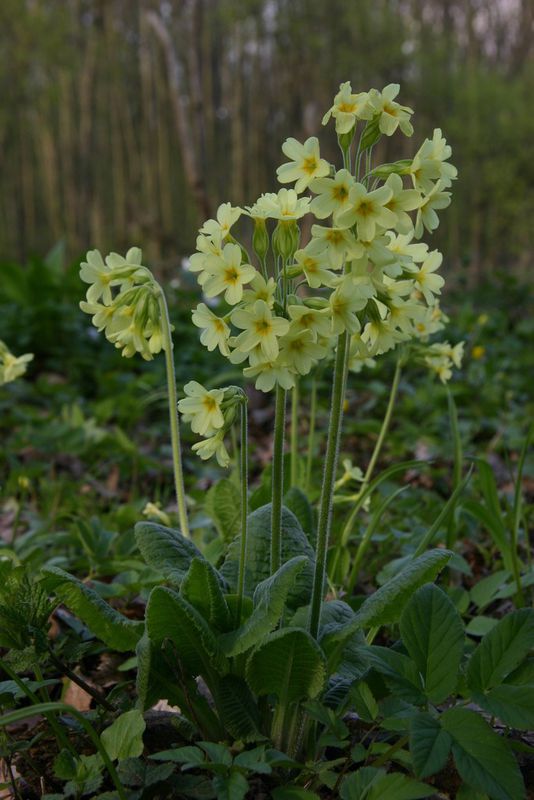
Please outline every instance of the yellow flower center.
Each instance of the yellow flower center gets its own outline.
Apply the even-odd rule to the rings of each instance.
[[[332,229],[326,234],[325,238],[332,244],[336,245],[343,241],[343,235],[341,231]]]
[[[216,400],[210,395],[205,395],[202,400],[202,402],[207,411],[211,413],[216,410],[217,406]]]
[[[334,200],[341,202],[345,201],[348,196],[348,191],[345,185],[337,185],[332,188],[332,196]]]
[[[317,161],[314,156],[310,156],[303,159],[302,165],[302,170],[307,173],[311,175],[316,171],[317,167]]]
[[[394,105],[387,103],[383,106],[383,112],[395,117],[397,116],[398,110]]]
[[[225,270],[225,282],[234,285],[239,282],[239,272],[234,266]]]
[[[343,113],[354,113],[356,109],[356,104],[354,103],[343,102],[338,105],[338,110]]]
[[[303,265],[306,270],[310,272],[314,273],[318,271],[318,261],[310,257],[304,259]]]
[[[425,324],[420,322],[421,323],[417,323],[416,328],[420,333],[421,333],[425,332],[426,328]]]
[[[373,203],[369,201],[363,200],[357,209],[358,214],[363,217],[367,217],[373,214],[374,210]]]
[[[272,330],[272,326],[270,320],[263,318],[265,319],[258,320],[255,325],[256,331],[260,336],[264,337],[269,335]]]
[[[225,331],[225,326],[221,319],[214,319],[213,322],[214,327],[217,333],[224,333]]]

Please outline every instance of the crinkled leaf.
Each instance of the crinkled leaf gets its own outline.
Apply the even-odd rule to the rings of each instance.
[[[186,600],[198,610],[211,626],[222,631],[227,630],[231,623],[230,613],[220,584],[221,580],[215,568],[204,559],[194,558],[183,580],[181,587],[181,593]]]
[[[314,514],[313,509],[305,493],[299,487],[291,487],[285,495],[283,500],[284,506],[294,514],[306,535],[311,545],[315,546],[315,531]]]
[[[407,656],[390,648],[377,646],[366,647],[365,653],[369,664],[384,676],[387,684],[394,691],[395,696],[415,705],[421,705],[425,703],[421,676],[414,662]]]
[[[53,592],[68,608],[82,620],[93,633],[107,645],[121,652],[134,650],[144,631],[144,624],[141,622],[129,620],[110,606],[92,589],[68,573],[56,567],[43,568],[44,584],[48,590]]]
[[[295,557],[283,564],[276,573],[263,581],[257,586],[254,595],[254,609],[252,613],[240,628],[233,632],[219,637],[225,654],[234,656],[244,652],[257,644],[268,633],[275,627],[282,615],[288,597],[296,581],[297,577],[305,567],[307,560],[304,556]]]
[[[160,644],[165,640],[170,640],[174,646],[176,653],[186,670],[193,675],[202,675],[208,680],[214,669],[224,671],[224,659],[215,636],[200,613],[175,591],[162,587],[157,587],[151,592],[146,611],[146,623],[149,636],[153,644]]]
[[[137,544],[146,563],[161,573],[167,580],[176,585],[180,585],[193,559],[198,558],[203,559],[202,554],[191,540],[187,539],[177,530],[169,528],[153,522],[142,521],[135,524],[135,536]]]
[[[235,675],[226,675],[219,682],[217,692],[217,707],[223,724],[233,738],[244,742],[255,741],[262,738],[260,731],[260,717],[256,702],[246,682],[241,678]]]
[[[326,669],[324,655],[320,647],[307,631],[293,628],[287,628],[268,635],[254,650],[247,661],[246,672],[247,681],[253,692],[258,695],[273,694],[279,698],[281,704],[285,706],[292,702],[317,696],[324,686]]]
[[[287,509],[283,507],[281,532],[282,546],[282,563],[296,556],[306,556],[308,562],[300,573],[288,597],[288,606],[295,609],[309,601],[313,580],[315,558],[313,550],[295,515]],[[245,573],[245,593],[251,596],[257,585],[270,576],[271,510],[271,503],[258,509],[248,516],[247,562]],[[240,548],[240,536],[230,544],[226,558],[221,568],[221,573],[235,591],[237,582]]]
[[[442,549],[434,549],[416,558],[401,571],[366,599],[357,613],[355,621],[359,626],[371,627],[392,624],[398,621],[406,604],[415,590],[425,583],[432,581],[444,567],[452,555],[450,551]]]
[[[231,541],[241,528],[241,494],[237,485],[231,479],[223,478],[213,485],[206,494],[205,503],[205,511],[214,522],[221,537],[226,541]]]

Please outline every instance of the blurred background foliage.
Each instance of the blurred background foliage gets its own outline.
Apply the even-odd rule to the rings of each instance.
[[[443,217],[437,243],[446,253],[449,275],[463,276],[476,286],[498,267],[525,278],[533,250],[534,181],[532,97],[534,93],[533,0],[180,0],[2,0],[0,7],[0,251],[2,257],[24,262],[64,239],[69,257],[76,257],[90,246],[119,249],[135,243],[143,246],[150,260],[162,263],[193,250],[196,227],[225,199],[237,204],[252,202],[260,192],[276,189],[274,169],[281,159],[280,145],[289,134],[301,139],[316,133],[340,81],[350,79],[356,91],[400,81],[402,102],[415,107],[416,145],[439,125],[450,140],[460,175],[453,204]],[[381,143],[378,161],[410,155],[414,143],[401,138]],[[323,136],[324,149],[334,156],[332,137]]]

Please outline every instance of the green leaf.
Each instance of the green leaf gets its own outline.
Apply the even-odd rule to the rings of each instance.
[[[152,760],[177,763],[184,765],[184,768],[190,768],[203,766],[206,762],[205,754],[199,747],[193,746],[186,746],[178,748],[160,751],[149,756]]]
[[[223,478],[213,485],[206,494],[205,503],[205,511],[214,522],[222,539],[229,542],[241,528],[241,494],[237,485],[231,479]]]
[[[424,691],[432,703],[439,703],[446,699],[454,690],[457,682],[464,641],[464,627],[460,616],[453,603],[445,593],[433,584],[427,584],[417,590],[403,611],[400,622],[400,631],[404,645],[415,663],[423,679]]]
[[[371,767],[364,767],[345,778],[341,785],[340,794],[341,800],[415,800],[431,796],[435,793],[435,789],[400,773],[392,773],[386,774],[384,770]]]
[[[271,793],[272,800],[320,800],[319,795],[312,791],[296,786],[276,787]]]
[[[452,751],[457,769],[463,780],[475,789],[484,791],[495,800],[522,800],[525,796],[525,789],[521,773],[507,742],[492,730],[490,726],[475,712],[461,708],[452,708],[441,715],[441,725],[452,737]]]
[[[415,774],[420,778],[426,778],[438,772],[445,767],[449,754],[452,740],[448,732],[442,729],[439,721],[426,712],[421,712],[412,718],[410,728],[410,750]]]
[[[134,650],[144,631],[144,623],[127,619],[108,604],[92,589],[68,573],[56,567],[48,567],[41,570],[44,576],[43,585],[50,591],[87,625],[91,632],[107,645],[121,652]]]
[[[282,564],[295,556],[306,556],[308,563],[304,566],[288,596],[288,607],[296,608],[309,602],[313,579],[315,559],[314,552],[297,519],[291,511],[283,507],[281,532],[282,546]],[[251,596],[257,585],[270,576],[271,509],[271,504],[267,504],[250,514],[248,520],[247,561],[245,573],[245,593]],[[221,568],[221,573],[235,591],[237,579],[240,551],[240,536],[230,544],[226,558]]]
[[[187,671],[193,675],[201,675],[209,682],[214,670],[225,672],[225,662],[215,636],[200,613],[177,593],[164,587],[156,587],[150,595],[146,611],[146,622],[148,634],[153,643],[158,645],[167,639],[171,641],[181,662]]]
[[[326,674],[324,653],[307,631],[293,628],[287,628],[271,634],[251,653],[246,666],[246,678],[253,692],[258,695],[273,694],[279,698],[281,705],[287,707],[290,703],[306,698],[316,697],[323,688]]]
[[[212,783],[214,789],[218,800],[243,800],[248,792],[249,787],[247,779],[241,773],[236,770],[232,770],[228,776],[221,775],[217,775],[213,778]]]
[[[248,686],[243,679],[235,675],[226,675],[219,682],[216,695],[217,708],[223,724],[234,739],[245,742],[256,741],[262,738],[260,731],[260,717],[256,702]]]
[[[115,760],[119,760],[139,757],[143,751],[143,736],[146,726],[142,713],[138,709],[134,709],[121,714],[101,735],[101,741],[110,759]]]
[[[183,580],[181,587],[181,593],[186,600],[198,610],[211,626],[223,631],[227,630],[231,624],[230,612],[220,585],[220,577],[214,568],[206,559],[194,558]]]
[[[314,514],[313,509],[305,493],[299,487],[291,487],[285,495],[283,500],[284,506],[294,514],[306,535],[311,545],[315,546],[315,531]]]
[[[220,637],[220,641],[225,653],[230,656],[234,656],[244,652],[257,644],[268,633],[276,626],[283,613],[287,599],[296,581],[297,577],[305,567],[307,560],[304,556],[295,557],[283,564],[275,574],[258,584],[254,596],[254,609],[252,613],[240,628],[233,632]]]
[[[371,627],[392,624],[398,621],[406,604],[415,590],[425,583],[434,579],[438,573],[442,570],[452,555],[450,551],[442,549],[434,549],[418,557],[408,564],[402,571],[387,582],[368,598],[364,602],[357,613],[355,621],[359,626]]]
[[[140,551],[147,564],[161,573],[169,582],[180,585],[194,558],[198,558],[203,560],[203,556],[193,542],[186,538],[178,531],[152,522],[142,521],[135,524],[135,538]]]
[[[372,646],[365,649],[370,664],[383,675],[388,685],[397,697],[415,705],[422,705],[425,701],[420,673],[412,660],[407,656],[390,648],[376,646]]]
[[[504,683],[483,693],[473,692],[472,699],[483,709],[496,716],[505,724],[520,730],[534,730],[534,684],[513,685]]]
[[[534,645],[534,609],[520,609],[512,612],[502,619],[498,623],[482,640],[470,659],[467,672],[467,680],[469,688],[473,691],[483,692],[500,684],[506,676],[519,666]]]

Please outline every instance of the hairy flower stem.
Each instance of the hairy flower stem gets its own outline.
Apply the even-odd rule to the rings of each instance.
[[[296,487],[298,484],[298,421],[299,399],[299,387],[298,380],[296,380],[295,385],[292,391],[291,420],[291,438],[290,442],[291,446],[291,473],[291,487]]]
[[[307,449],[306,478],[306,492],[309,492],[311,487],[311,477],[313,461],[313,454],[317,409],[317,380],[313,376],[312,383],[309,418],[309,425]]]
[[[272,497],[271,520],[271,574],[275,573],[281,565],[282,546],[281,535],[282,506],[284,475],[284,444],[285,422],[286,390],[277,384],[276,393],[272,473]]]
[[[247,553],[248,517],[248,427],[247,398],[243,393],[241,404],[241,429],[240,452],[240,471],[241,493],[241,529],[240,552],[237,593],[238,597],[237,602],[237,625],[239,626],[241,619],[245,581],[245,573]]]
[[[397,396],[401,373],[401,355],[397,359],[387,407],[386,411],[378,437],[361,486],[359,494],[363,493],[367,487],[371,479],[373,473],[387,433],[388,432]]]
[[[349,335],[346,330],[338,338],[335,362],[331,408],[323,481],[319,512],[316,552],[316,561],[310,612],[309,627],[311,635],[316,639],[318,634],[322,602],[328,545],[331,524],[334,487],[338,460],[339,448],[348,365],[348,349]]]
[[[378,437],[360,488],[354,498],[355,502],[355,506],[348,518],[343,529],[337,551],[332,573],[334,574],[340,554],[342,548],[346,547],[352,531],[359,509],[358,501],[368,486],[370,481],[385,438],[388,431],[397,396],[401,372],[401,356],[397,360],[387,408]]]
[[[158,299],[161,316],[166,366],[172,453],[176,496],[178,507],[179,522],[181,531],[184,536],[190,537],[190,533],[186,505],[181,450],[179,423],[177,404],[176,384],[171,327],[167,303],[163,290],[159,286]]]

